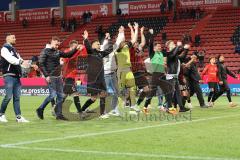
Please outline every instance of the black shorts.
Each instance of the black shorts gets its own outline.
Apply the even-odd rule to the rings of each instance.
[[[144,87],[149,85],[149,83],[147,79],[147,73],[143,72],[137,72],[133,73],[134,75],[136,86],[140,89],[144,88]]]
[[[163,73],[157,72],[153,72],[152,76],[151,85],[151,91],[152,89],[151,93],[152,91],[151,95],[152,97],[156,95],[157,87],[159,86],[162,90],[162,94],[167,95],[165,94],[173,93],[174,89],[174,86],[171,81],[167,80],[166,79],[165,74]]]
[[[219,91],[218,90],[218,86],[217,82],[208,82],[208,85],[210,92],[212,88],[214,91],[215,92]]]
[[[71,94],[75,92],[76,92],[76,88],[75,81],[73,78],[67,78],[65,79],[64,80],[64,85],[63,90],[64,94]]]
[[[101,82],[103,83],[98,83],[88,84],[87,87],[87,93],[91,95],[92,96],[96,96],[102,92],[106,92],[106,86],[105,82]]]

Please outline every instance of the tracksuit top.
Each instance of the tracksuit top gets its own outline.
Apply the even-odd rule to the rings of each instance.
[[[218,69],[217,65],[214,64],[214,65],[209,64],[205,66],[204,71],[203,69],[201,76],[203,80],[203,76],[206,75],[207,75],[208,79],[207,78],[207,82],[219,82],[218,73]]]

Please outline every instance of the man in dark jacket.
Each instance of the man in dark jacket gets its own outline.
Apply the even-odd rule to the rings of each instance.
[[[194,93],[196,93],[198,101],[199,101],[200,107],[204,108],[208,108],[207,107],[205,104],[201,88],[199,83],[201,82],[201,77],[198,71],[196,63],[197,63],[197,56],[195,55],[191,55],[195,57],[193,59],[193,63],[191,63],[189,67],[186,68],[185,76],[187,77],[188,84],[190,92],[190,97],[194,95]]]
[[[233,103],[231,99],[231,94],[229,86],[227,80],[227,75],[229,75],[234,78],[239,78],[229,70],[225,64],[224,66],[224,55],[223,57],[222,55],[218,57],[218,63],[217,63],[219,74],[219,80],[220,78],[219,84],[220,90],[213,98],[212,102],[216,101],[225,91],[227,93],[227,97],[229,102],[229,106],[232,107],[234,107],[238,105],[234,103]]]
[[[167,56],[167,71],[166,80],[170,83],[172,84],[175,89],[175,91],[174,96],[172,93],[168,93],[166,97],[166,98],[169,108],[170,114],[172,109],[173,95],[177,101],[177,105],[178,104],[180,108],[180,112],[185,112],[189,110],[189,109],[184,107],[182,101],[181,93],[180,92],[179,85],[178,76],[180,72],[180,68],[179,51],[179,47],[182,45],[178,42],[176,47],[175,43],[172,41],[167,41],[166,43],[167,51],[168,49]],[[174,113],[174,108],[173,111]]]
[[[99,40],[96,40],[92,42],[92,44],[91,45],[88,39],[88,32],[86,31],[85,30],[83,36],[84,40],[84,44],[87,50],[88,56],[88,65],[87,72],[88,78],[87,76],[88,81],[87,88],[88,93],[91,95],[91,98],[86,101],[82,108],[82,111],[86,111],[87,108],[96,101],[97,97],[100,96],[100,118],[108,118],[108,117],[105,113],[105,104],[106,90],[106,86],[104,76],[104,71],[103,58],[110,54],[113,50],[113,45],[109,42],[109,47],[105,50],[104,51],[100,51],[100,44]],[[110,35],[106,33],[106,39],[110,39]]]
[[[60,44],[60,40],[58,37],[54,36],[51,41],[50,48],[44,48],[40,54],[39,64],[42,71],[46,79],[48,86],[50,94],[44,101],[36,111],[38,116],[40,119],[44,119],[43,115],[43,111],[50,101],[52,101],[56,96],[57,98],[57,102],[55,110],[56,114],[56,119],[59,120],[67,120],[62,114],[62,106],[64,94],[63,91],[63,82],[61,74],[61,70],[62,70],[60,62],[60,58],[69,58],[73,56],[78,51],[76,50],[80,48],[80,46],[78,46],[74,49],[67,53],[58,50],[58,48]]]

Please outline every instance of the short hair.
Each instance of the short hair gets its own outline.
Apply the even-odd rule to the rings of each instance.
[[[210,61],[210,60],[214,58],[215,59],[217,58],[214,56],[210,56],[209,59],[209,63]]]
[[[158,45],[159,43],[161,46],[160,42],[154,42],[153,46],[154,44],[154,47]]]
[[[69,42],[69,47],[70,47],[74,44],[78,44],[78,41],[77,40],[73,40]]]
[[[7,37],[15,34],[9,32],[5,34],[5,37]]]
[[[34,62],[38,62],[38,56],[34,55],[33,55],[31,59],[33,63]]]
[[[60,43],[60,38],[57,36],[53,36],[52,39],[52,41],[59,41]]]
[[[95,43],[96,42],[101,42],[97,39],[96,39],[94,40],[93,40],[91,44]]]
[[[218,55],[217,58],[218,61],[220,58],[221,57],[225,57],[222,55]]]

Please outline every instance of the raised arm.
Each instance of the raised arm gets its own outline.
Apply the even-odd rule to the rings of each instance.
[[[140,46],[142,49],[145,45],[146,44],[146,40],[144,34],[144,27],[141,27],[140,31],[141,37],[141,41]]]
[[[80,50],[81,51],[83,47],[82,45],[78,45],[78,46],[75,47],[77,48],[74,48],[70,51],[66,53],[61,51],[59,51],[60,57],[65,58],[70,58]]]
[[[59,51],[59,53],[60,57],[65,58],[71,58],[77,51],[77,49],[74,49],[70,51],[66,53],[65,53],[61,51]]]
[[[111,41],[110,40],[110,34],[108,33],[106,33],[105,38],[106,42],[105,40],[105,44],[107,41],[108,46],[107,44],[108,47],[106,48],[105,46],[104,50],[99,52],[102,56],[103,57],[107,56],[108,55],[112,52],[113,52],[113,45]]]
[[[131,40],[134,39],[134,30],[132,25],[130,24],[132,23],[128,23],[128,26],[130,30],[131,36]]]
[[[87,30],[85,30],[83,36],[84,40],[84,44],[86,48],[88,54],[93,54],[93,50],[91,45],[88,39],[88,34]]]
[[[139,26],[138,23],[134,22],[134,26],[133,27],[130,25],[128,25],[131,31],[131,42],[133,45],[136,41],[137,43],[138,34],[138,30]],[[134,27],[134,31],[133,29]]]
[[[174,59],[178,54],[180,47],[182,44],[179,40],[177,43],[177,46],[175,46],[175,44],[171,46],[173,47],[171,51],[170,52],[172,53],[168,53],[167,56],[168,59]]]
[[[118,36],[114,45],[113,46],[113,51],[116,52],[114,51],[118,50],[119,46],[122,41],[125,41],[124,27],[122,26],[120,26]]]
[[[168,59],[172,59],[176,57],[179,49],[179,47],[175,47],[171,52],[173,53],[168,53],[167,56]]]
[[[101,51],[105,50],[108,46],[109,44],[109,39],[105,37],[110,37],[110,34],[108,33],[106,33],[105,36],[103,43],[100,48]]]
[[[154,38],[153,33],[154,33],[153,29],[150,29],[149,32],[150,33],[149,40],[149,46],[148,51],[149,49],[149,56],[151,60],[153,57],[155,52],[154,51]]]
[[[186,58],[189,51],[190,45],[189,44],[185,44],[184,47],[184,48],[181,54],[178,56],[180,61],[183,62]]]

